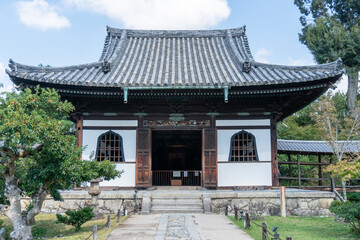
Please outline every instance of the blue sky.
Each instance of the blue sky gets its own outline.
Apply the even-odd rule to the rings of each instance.
[[[35,66],[40,63],[55,66],[79,64],[97,61],[100,56],[106,33],[106,25],[121,28],[154,29],[215,29],[234,28],[246,25],[247,34],[252,52],[257,61],[276,64],[293,65],[307,65],[314,64],[313,58],[308,49],[298,41],[298,35],[301,31],[301,26],[299,22],[300,12],[291,0],[169,0],[26,0],[20,1],[0,0],[0,27],[1,31],[0,44],[0,82],[4,84],[5,91],[11,89],[12,83],[4,72],[10,58],[17,62]]]

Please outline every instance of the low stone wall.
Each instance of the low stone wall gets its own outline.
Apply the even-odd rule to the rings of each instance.
[[[227,204],[229,214],[234,214],[234,206],[252,215],[260,215],[264,216],[271,215],[280,215],[280,190],[256,190],[254,191],[186,191],[187,194],[192,193],[206,195],[206,199],[211,199],[211,209],[213,213],[224,214]],[[331,214],[328,209],[334,198],[334,193],[328,192],[290,189],[286,193],[287,215],[310,216],[326,216]],[[91,196],[85,191],[65,191],[61,193],[64,201],[54,201],[51,197],[46,198],[42,208],[42,213],[62,213],[69,209],[74,210],[80,207],[91,206]],[[116,214],[119,208],[122,212],[125,205],[129,214],[135,213],[135,206],[134,191],[103,191],[99,196],[99,206],[100,212],[105,214],[109,213]],[[137,212],[141,213],[142,199],[143,195],[150,196],[150,200],[154,194],[167,194],[176,195],[185,193],[180,191],[159,192],[155,191],[139,191],[137,195]],[[22,198],[22,207],[25,209],[30,202],[30,198]]]
[[[63,196],[64,201],[54,201],[49,195],[46,199],[43,204],[42,213],[63,213],[68,209],[72,210],[77,209],[81,207],[91,206],[91,196],[85,191],[65,191],[61,193],[62,198]],[[110,213],[113,214],[117,213],[119,208],[123,212],[125,205],[129,215],[135,211],[135,205],[134,192],[104,191],[99,195],[99,208],[100,212],[106,214]],[[141,209],[141,203],[142,195],[138,193],[137,209],[139,213]],[[22,198],[22,207],[25,208],[30,202],[30,198]]]
[[[222,193],[211,194],[212,211],[219,214],[224,214],[225,208],[228,204],[228,210],[230,214],[234,214],[234,207],[236,207],[240,210],[250,213],[252,215],[260,215],[264,216],[273,215],[280,215],[281,212],[280,207],[280,191],[242,191],[244,192]],[[286,193],[286,197],[287,215],[310,216],[325,216],[332,215],[328,209],[334,198],[334,194],[332,192],[308,191],[294,190],[296,191],[290,191]]]

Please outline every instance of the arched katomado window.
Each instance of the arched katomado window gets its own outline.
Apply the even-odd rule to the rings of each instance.
[[[245,131],[240,131],[232,136],[231,141],[231,146],[230,150],[229,161],[258,161],[256,146],[255,138],[252,134]]]
[[[119,134],[115,133],[112,131],[108,131],[98,137],[97,148],[96,157],[98,161],[102,161],[103,160],[108,159],[113,162],[123,162],[124,160],[122,138]]]

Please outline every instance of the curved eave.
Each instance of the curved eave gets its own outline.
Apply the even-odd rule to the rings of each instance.
[[[124,88],[124,87],[136,89],[172,89],[191,88],[195,89],[208,88],[222,88],[227,87],[231,88],[248,87],[273,86],[287,84],[297,84],[320,81],[324,79],[333,78],[339,79],[345,70],[341,68],[341,60],[326,64],[310,66],[303,66],[299,67],[265,64],[252,61],[250,73],[244,73],[239,77],[241,81],[228,81],[225,79],[220,79],[215,82],[195,82],[191,83],[187,82],[166,82],[161,79],[151,82],[134,80],[125,79],[121,82],[117,82],[116,76],[111,75],[111,71],[107,73],[103,71],[101,62],[65,67],[55,67],[44,68],[20,64],[10,60],[9,66],[11,70],[6,69],[6,73],[13,79],[17,79],[15,84],[19,84],[22,79],[27,81],[64,86],[94,87],[99,88]],[[103,79],[109,79],[104,82]]]

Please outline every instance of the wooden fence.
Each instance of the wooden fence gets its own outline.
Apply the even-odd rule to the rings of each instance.
[[[333,162],[333,154],[315,154],[287,153],[283,153],[279,152],[279,159],[281,159],[280,155],[286,156],[287,161],[283,161],[279,160],[278,163],[280,172],[279,181],[280,179],[280,185],[289,187],[306,188],[311,189],[328,190],[332,189],[332,182],[329,174],[323,172],[323,168],[329,165]],[[353,190],[360,190],[360,179],[353,179],[348,182],[347,188]],[[335,181],[335,188],[341,189],[341,185],[340,181]],[[302,156],[306,156],[308,161],[301,161]],[[306,172],[304,170],[302,166],[309,166]],[[287,166],[284,168],[280,167],[282,166]]]

